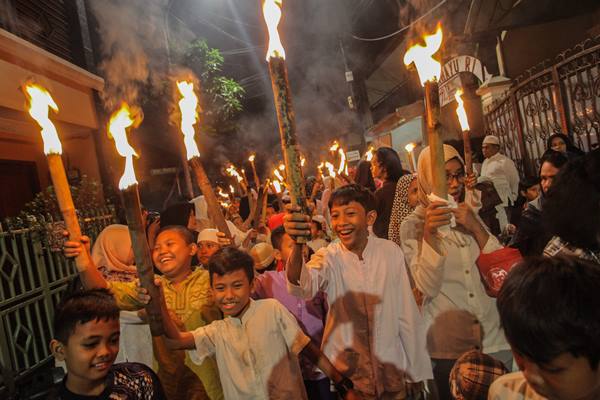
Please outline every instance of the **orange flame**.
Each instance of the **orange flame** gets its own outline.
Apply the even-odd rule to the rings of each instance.
[[[339,148],[340,146],[337,140],[333,142],[333,143],[329,149],[330,152],[336,152]]]
[[[127,139],[126,129],[134,124],[135,120],[131,116],[131,111],[126,103],[122,103],[121,108],[111,115],[108,129],[110,137],[114,139],[117,151],[122,157],[125,157],[125,165],[124,172],[119,182],[119,189],[123,190],[132,185],[137,183],[135,172],[133,166],[133,157],[138,155],[128,142]]]
[[[226,199],[229,199],[229,195],[225,193],[221,187],[217,187],[218,192],[219,196],[220,196]]]
[[[285,166],[282,162],[278,167],[278,168],[280,171],[284,171],[285,170]]]
[[[464,106],[464,102],[462,99],[463,91],[462,89],[458,89],[455,94],[455,98],[457,102],[456,112],[462,131],[466,131],[470,130],[468,119]]]
[[[248,157],[249,162],[253,163],[255,160],[256,155],[255,154],[251,154],[253,155],[250,155],[249,159]]]
[[[235,194],[235,190],[233,186],[231,185],[229,185],[230,192],[231,194]]]
[[[335,167],[330,162],[326,162],[325,165],[326,169],[327,168],[329,175],[330,176],[334,178],[336,177]]]
[[[62,154],[62,146],[58,136],[56,128],[49,118],[48,113],[49,108],[58,113],[58,107],[49,92],[41,86],[34,84],[29,84],[24,87],[29,106],[29,113],[33,119],[37,122],[41,129],[41,134],[44,145],[44,152],[46,155],[51,154]]]
[[[304,156],[301,156],[301,167],[304,167],[306,163],[306,160]]]
[[[340,156],[340,162],[338,170],[338,174],[346,173],[347,175],[347,166],[346,155],[343,149],[339,147],[338,152]]]
[[[432,57],[441,47],[443,36],[441,25],[439,25],[435,33],[431,35],[426,35],[424,39],[426,46],[423,46],[418,44],[409,48],[405,54],[404,59],[404,63],[407,67],[414,62],[422,85],[424,86],[426,81],[435,81],[439,79],[441,72],[441,64]]]
[[[365,160],[369,162],[373,159],[374,153],[374,149],[371,145],[368,150],[365,154]]]
[[[284,181],[284,179],[282,175],[279,171],[278,169],[274,169],[273,174],[274,172],[274,174],[277,178],[280,181]]]
[[[408,143],[405,147],[405,150],[410,153],[415,149],[416,145],[417,144],[410,142],[412,143]]]
[[[194,91],[194,85],[192,82],[182,81],[178,81],[177,84],[178,89],[182,97],[178,103],[181,114],[181,130],[184,136],[184,142],[187,154],[187,159],[189,160],[194,157],[199,157],[200,153],[194,138],[195,133],[194,126],[197,122],[198,118],[198,114],[197,110],[198,104],[198,99]]]
[[[265,22],[266,23],[269,37],[269,44],[266,59],[268,62],[270,58],[278,58],[285,59],[285,51],[282,44],[278,30],[278,26],[282,16],[282,0],[264,0],[263,5],[263,14]]]
[[[282,186],[280,181],[276,180],[275,179],[272,183],[274,188],[275,188],[276,193],[278,193],[278,194],[282,192]]]
[[[234,165],[231,164],[226,170],[227,174],[231,177],[235,177],[239,184],[240,183],[244,180],[243,179],[242,177],[236,169]]]

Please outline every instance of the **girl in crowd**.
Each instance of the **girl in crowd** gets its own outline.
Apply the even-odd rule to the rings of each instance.
[[[418,197],[417,174],[408,174],[403,176],[399,179],[396,187],[396,191],[392,209],[388,233],[389,240],[392,240],[400,246],[401,245],[400,236],[400,228],[401,224],[414,210],[418,204]]]
[[[373,232],[380,238],[388,239],[388,232],[393,204],[395,196],[397,182],[403,174],[401,162],[399,157],[394,149],[387,147],[380,147],[375,152],[371,164],[371,169],[373,176],[383,181],[382,186],[375,192],[376,204],[377,218],[373,226]]]
[[[569,159],[581,156],[585,154],[585,153],[573,144],[570,138],[566,135],[561,133],[557,133],[550,136],[547,141],[547,146],[546,150],[552,150],[560,152],[564,155]]]

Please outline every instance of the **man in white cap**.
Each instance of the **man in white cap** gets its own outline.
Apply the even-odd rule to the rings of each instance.
[[[484,138],[482,146],[482,151],[485,158],[482,167],[480,181],[489,180],[493,183],[495,188],[503,203],[496,207],[500,229],[502,232],[508,223],[508,220],[505,208],[509,206],[509,202],[514,202],[518,194],[519,174],[513,161],[509,158],[499,152],[500,146],[498,136],[489,135]]]

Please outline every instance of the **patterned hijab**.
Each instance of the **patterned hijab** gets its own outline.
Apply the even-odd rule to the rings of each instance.
[[[408,190],[411,183],[417,178],[417,174],[408,174],[402,176],[397,182],[395,195],[393,203],[388,232],[389,239],[401,246],[400,233],[400,226],[404,219],[414,211],[414,207],[410,207],[408,200]]]

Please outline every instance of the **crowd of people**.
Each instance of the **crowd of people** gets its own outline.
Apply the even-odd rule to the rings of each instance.
[[[482,151],[485,159],[478,173],[467,174],[464,160],[453,146],[443,145],[448,199],[433,195],[432,161],[427,146],[419,155],[416,174],[405,170],[397,153],[389,147],[377,148],[371,161],[361,160],[349,177],[306,178],[309,211],[291,204],[287,195],[269,195],[264,214],[255,212],[257,192],[252,189],[225,210],[230,236],[213,228],[202,197],[174,204],[146,221],[147,235],[161,298],[156,300],[138,283],[132,247],[126,224],[107,227],[91,246],[89,238],[65,242],[64,255],[75,258],[81,287],[66,294],[57,309],[51,349],[57,361],[63,362],[67,373],[55,395],[62,399],[325,399],[600,400],[600,310],[597,293],[600,289],[600,149],[586,154],[574,146],[567,135],[550,136],[536,176],[520,176],[513,161],[501,153],[497,136],[484,137]],[[153,300],[159,301],[165,335],[151,337],[144,306]]]

